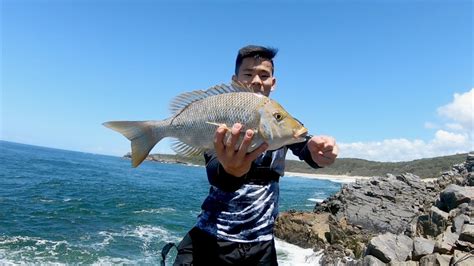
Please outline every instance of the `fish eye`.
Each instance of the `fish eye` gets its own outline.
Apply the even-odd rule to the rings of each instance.
[[[278,122],[282,120],[283,119],[283,115],[281,113],[275,112],[273,115],[274,117]]]

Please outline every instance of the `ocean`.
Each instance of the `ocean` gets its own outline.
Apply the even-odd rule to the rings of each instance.
[[[200,206],[209,189],[204,167],[145,162],[137,168],[132,168],[129,160],[117,157],[54,149],[0,141],[0,264],[124,264],[159,265],[161,261],[161,249],[168,242],[178,243],[193,226],[200,211]],[[280,183],[280,211],[291,210],[312,210],[315,203],[338,191],[342,184],[331,181],[296,177],[282,177]],[[309,249],[305,250],[277,239],[276,245],[280,265],[318,265],[318,254]],[[167,265],[172,265],[176,252],[173,248],[166,259]]]

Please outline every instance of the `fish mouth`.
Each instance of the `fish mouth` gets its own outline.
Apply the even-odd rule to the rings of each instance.
[[[296,138],[296,139],[305,137],[307,135],[308,131],[305,127],[303,127],[299,129],[294,132],[293,137]]]

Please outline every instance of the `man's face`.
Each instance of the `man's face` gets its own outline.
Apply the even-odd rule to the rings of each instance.
[[[266,59],[258,58],[248,57],[243,59],[242,63],[238,71],[238,74],[233,76],[232,80],[240,82],[248,86],[254,90],[254,92],[264,94],[262,95],[268,96],[273,89],[275,85],[276,81],[272,74],[273,67],[271,61]]]

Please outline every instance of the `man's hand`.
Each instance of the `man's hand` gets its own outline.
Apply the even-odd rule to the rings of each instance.
[[[268,144],[265,143],[261,145],[255,150],[250,153],[246,152],[251,143],[254,133],[251,129],[247,130],[238,150],[234,150],[239,139],[242,125],[236,122],[231,129],[231,134],[227,141],[225,141],[225,136],[228,129],[225,125],[218,127],[215,134],[214,143],[218,161],[219,161],[227,173],[237,177],[240,177],[244,175],[250,170],[251,164],[254,160],[268,148]]]
[[[311,154],[312,160],[316,163],[321,167],[329,166],[334,162],[338,154],[338,148],[335,142],[334,138],[326,136],[313,136],[308,142],[308,148]]]

